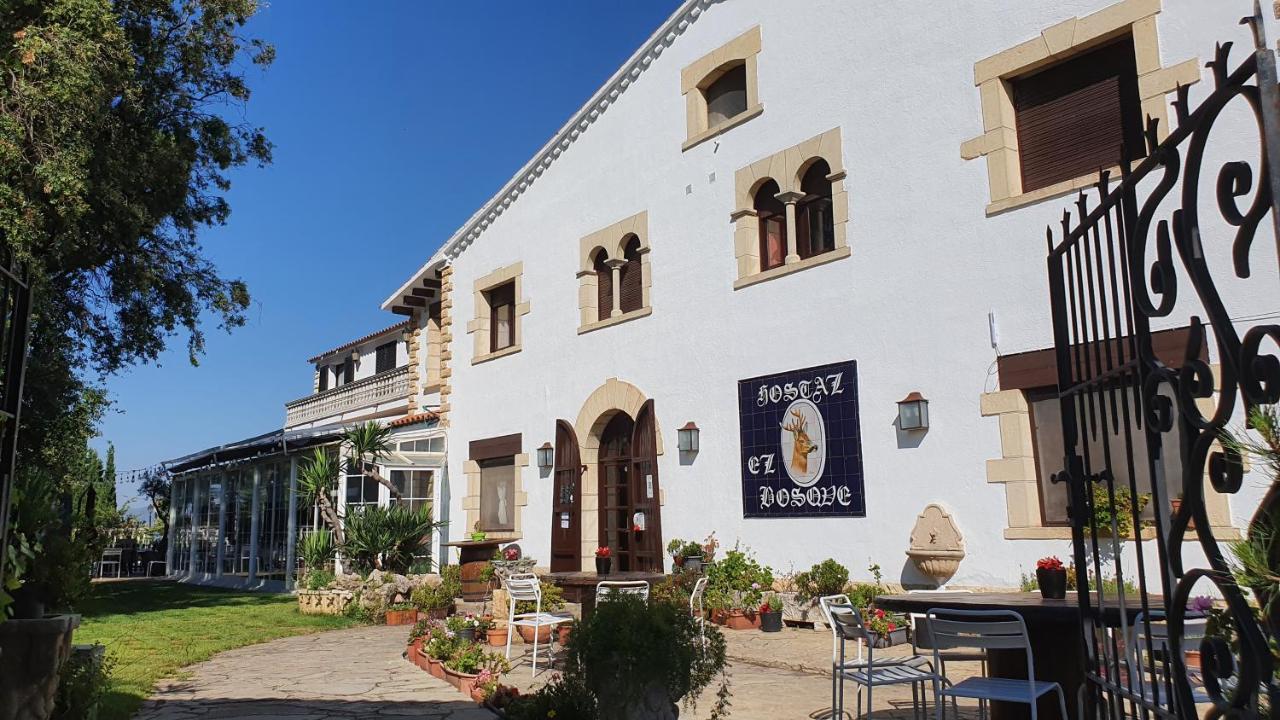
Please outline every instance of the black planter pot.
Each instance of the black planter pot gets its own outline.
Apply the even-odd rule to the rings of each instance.
[[[476,632],[474,627],[470,627],[459,630],[458,635],[463,642],[470,643],[474,643],[476,639]]]
[[[611,567],[611,558],[607,557],[595,557],[596,569],[598,575],[606,575],[610,573]]]
[[[768,611],[760,613],[760,629],[764,632],[780,632],[783,628],[782,611]]]
[[[1046,599],[1064,599],[1066,592],[1066,572],[1064,568],[1056,570],[1037,568],[1036,572],[1037,580],[1042,597]]]
[[[702,556],[686,556],[684,559],[684,568],[690,572],[701,572],[703,567],[703,560]]]

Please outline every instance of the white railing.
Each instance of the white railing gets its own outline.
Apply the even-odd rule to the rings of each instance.
[[[408,401],[409,381],[409,366],[403,366],[379,374],[286,403],[286,426],[291,426],[367,407],[374,407],[382,403],[399,399]]]

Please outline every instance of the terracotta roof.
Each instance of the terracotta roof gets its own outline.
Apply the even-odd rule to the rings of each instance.
[[[411,323],[408,319],[386,328],[369,334],[319,354],[308,359],[308,362],[313,363],[327,356],[353,347],[393,331],[404,329]]]
[[[438,419],[438,415],[434,412],[429,411],[425,411],[420,413],[412,414],[404,416],[392,421],[387,425],[390,427],[402,427],[414,424],[431,421]]]

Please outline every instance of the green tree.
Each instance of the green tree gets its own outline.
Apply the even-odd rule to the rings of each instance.
[[[116,488],[116,474],[114,444],[109,443],[105,463],[102,471],[100,489],[98,495],[98,500],[112,508],[118,508]]]

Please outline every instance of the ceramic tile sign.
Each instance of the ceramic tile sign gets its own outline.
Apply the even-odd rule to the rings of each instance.
[[[847,361],[738,381],[743,515],[747,518],[855,517],[866,516],[858,406],[857,361]]]

